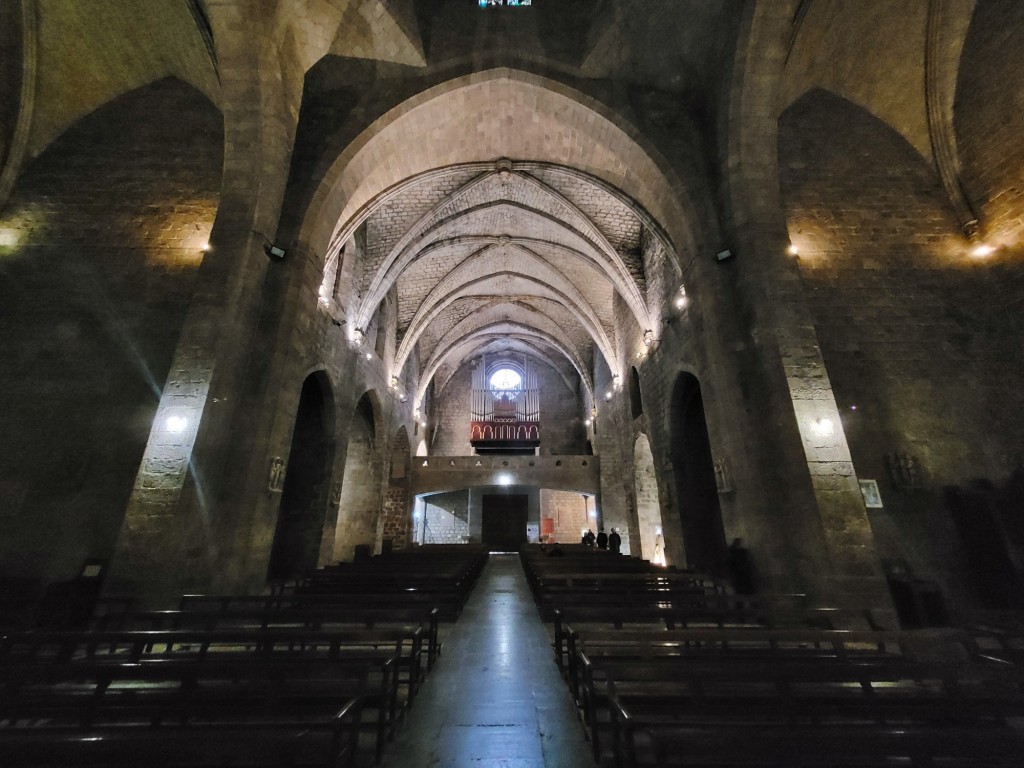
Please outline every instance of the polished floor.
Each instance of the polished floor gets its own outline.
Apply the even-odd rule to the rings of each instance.
[[[445,639],[442,657],[429,676],[395,741],[387,747],[382,764],[387,768],[594,768],[589,746],[567,687],[553,662],[549,634],[539,618],[517,556],[493,554],[462,615]]]

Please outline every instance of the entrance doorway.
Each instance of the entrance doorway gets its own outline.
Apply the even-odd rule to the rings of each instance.
[[[528,496],[524,494],[508,494],[496,495],[483,494],[482,499],[482,542],[493,551],[518,551],[519,547],[527,541]]]

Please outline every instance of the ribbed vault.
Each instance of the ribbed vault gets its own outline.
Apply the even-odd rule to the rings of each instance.
[[[507,341],[538,359],[566,358],[579,374],[587,394],[592,393],[593,364],[597,358],[617,374],[619,342],[616,336],[616,305],[620,306],[640,331],[655,330],[657,323],[650,315],[642,247],[645,230],[666,247],[667,240],[637,204],[586,174],[549,163],[522,162],[499,158],[490,164],[474,163],[433,170],[406,181],[342,231],[327,262],[322,296],[341,304],[352,336],[366,333],[388,295],[397,296],[396,348],[390,374],[402,379],[412,358],[421,362],[417,398],[421,398],[439,370],[446,378],[462,361],[488,346],[508,349]],[[354,276],[356,293],[345,302],[336,292],[338,269],[358,231],[361,244],[361,267]]]

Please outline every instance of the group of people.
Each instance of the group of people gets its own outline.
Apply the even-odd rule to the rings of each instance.
[[[619,554],[621,547],[621,537],[614,527],[608,535],[602,526],[596,536],[592,530],[588,529],[582,538],[582,542],[585,546],[608,550],[614,554]]]

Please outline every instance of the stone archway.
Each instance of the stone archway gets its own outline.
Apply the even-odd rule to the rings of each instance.
[[[665,555],[664,534],[660,502],[654,459],[647,435],[641,433],[635,442],[633,454],[634,474],[634,486],[640,542],[641,557],[661,565],[666,565]],[[659,534],[663,538],[658,542]]]
[[[408,546],[411,540],[411,499],[410,492],[411,468],[410,443],[406,426],[401,426],[392,445],[388,486],[383,505],[380,524],[380,535],[383,551],[389,546],[382,543],[389,541],[394,549],[402,549]]]
[[[373,547],[375,540],[381,501],[380,458],[377,454],[376,407],[372,393],[368,392],[359,399],[349,426],[343,478],[338,496],[337,519],[333,551],[334,560],[352,559],[357,546]]]
[[[330,386],[325,375],[321,372],[308,376],[301,390],[279,511],[278,521],[270,556],[267,575],[272,580],[292,578],[317,567],[328,492],[334,445],[328,425],[329,415],[333,410]]]
[[[633,419],[639,418],[644,412],[639,374],[636,366],[631,366],[629,370],[629,393],[631,414]]]
[[[684,372],[679,375],[673,389],[670,407],[671,431],[671,457],[674,470],[677,505],[679,510],[686,564],[690,568],[719,576],[725,572],[725,537],[700,383],[694,375]]]

